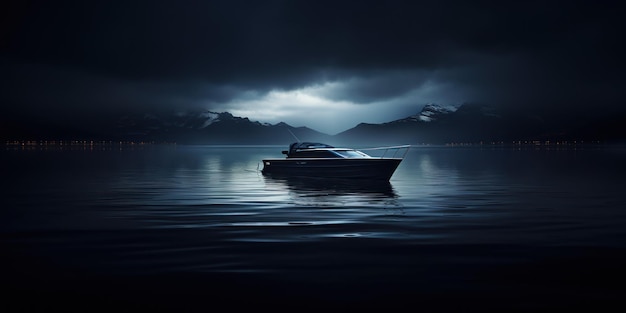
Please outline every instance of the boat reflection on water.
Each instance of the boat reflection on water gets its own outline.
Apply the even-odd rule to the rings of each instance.
[[[393,206],[399,206],[397,201],[398,196],[392,185],[389,181],[379,181],[357,180],[299,177],[293,177],[286,175],[273,175],[265,174],[263,176],[267,187],[272,188],[281,189],[289,191],[290,200],[297,204],[308,205],[337,206],[371,206],[382,205],[386,207]]]

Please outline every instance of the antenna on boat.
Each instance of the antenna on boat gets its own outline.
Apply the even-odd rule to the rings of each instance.
[[[301,142],[299,138],[288,128],[287,129],[291,134],[297,141],[297,142]]]

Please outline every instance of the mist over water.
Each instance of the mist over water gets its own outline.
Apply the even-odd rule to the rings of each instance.
[[[261,158],[280,157],[283,146],[235,147],[183,146],[147,146],[142,148],[103,150],[8,150],[0,152],[3,166],[3,207],[0,211],[0,238],[8,257],[4,271],[16,297],[56,295],[56,305],[66,306],[67,294],[79,293],[91,300],[95,294],[107,294],[112,303],[168,305],[178,309],[182,300],[195,304],[244,298],[251,304],[285,304],[297,300],[312,300],[304,308],[333,307],[364,307],[393,309],[432,308],[553,308],[615,304],[624,287],[610,287],[624,276],[617,273],[626,258],[626,188],[625,173],[626,150],[622,147],[597,146],[557,149],[493,147],[413,147],[388,183],[277,179],[261,175]],[[133,293],[126,289],[142,286],[142,291]]]

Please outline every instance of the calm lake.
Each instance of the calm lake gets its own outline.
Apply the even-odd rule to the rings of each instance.
[[[512,147],[471,147],[413,146],[388,183],[371,184],[265,178],[259,171],[263,157],[280,157],[286,146],[228,147],[157,145],[153,146],[61,149],[6,149],[0,152],[2,175],[2,207],[0,211],[0,236],[3,285],[9,287],[0,311],[132,311],[150,309],[169,311],[204,311],[252,308],[291,311],[357,311],[362,309],[424,311],[528,311],[582,308],[592,309],[625,308],[626,276],[622,271],[626,257],[626,146]]]

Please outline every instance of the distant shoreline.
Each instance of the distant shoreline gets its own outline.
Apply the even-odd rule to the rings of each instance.
[[[244,148],[267,147],[286,147],[291,143],[270,143],[262,144],[240,143],[225,144],[223,143],[184,143],[161,141],[133,141],[129,140],[125,141],[113,140],[6,140],[3,144],[7,150],[23,150],[64,149],[64,148],[76,150],[103,149],[109,149],[115,147],[131,148],[136,147],[161,146],[197,147],[218,148]],[[533,140],[519,140],[510,142],[499,141],[463,142],[435,143],[411,143],[411,147],[448,147],[452,148],[456,147],[499,148],[515,148],[554,149],[554,150],[580,147],[625,146],[625,142],[581,141],[573,141],[569,140],[557,141]],[[380,143],[366,144],[362,142],[356,142],[349,147],[355,148],[376,147],[380,146]],[[345,146],[348,144],[328,142],[329,144],[339,146]]]

